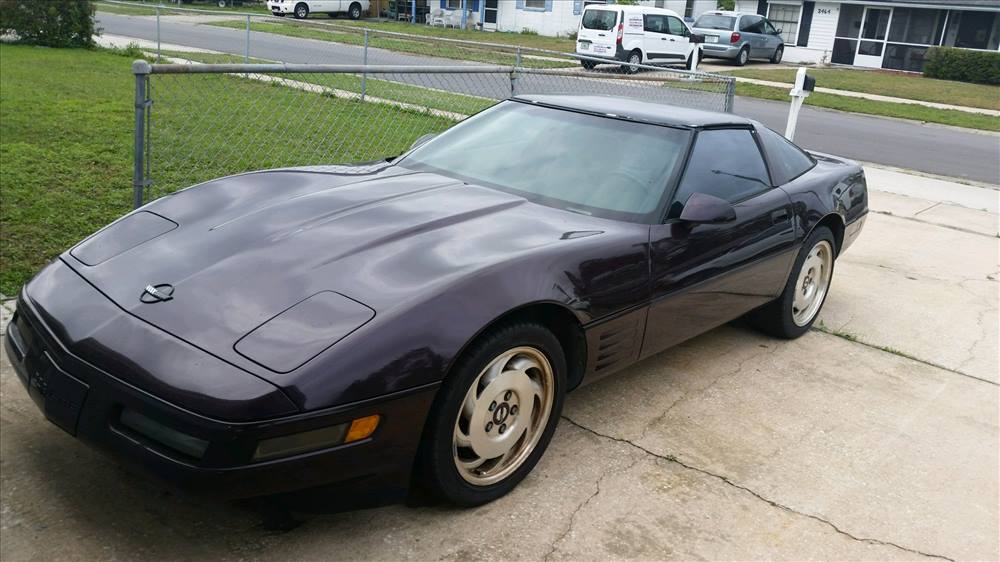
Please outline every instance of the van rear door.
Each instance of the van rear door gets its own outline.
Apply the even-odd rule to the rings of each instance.
[[[588,6],[584,11],[578,32],[576,53],[582,55],[601,57],[613,57],[616,53],[618,26],[620,22],[620,10]]]

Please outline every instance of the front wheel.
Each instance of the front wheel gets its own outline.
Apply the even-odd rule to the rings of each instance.
[[[357,3],[351,3],[348,13],[350,19],[355,20],[360,19],[361,15],[361,5]]]
[[[297,19],[304,19],[309,15],[309,10],[308,6],[304,3],[300,3],[295,6],[294,11],[294,17]]]
[[[783,46],[778,46],[775,51],[775,52],[770,59],[771,63],[777,64],[781,62],[783,55]]]
[[[420,455],[419,474],[425,485],[449,502],[464,506],[475,506],[497,499],[512,490],[533,468],[548,446],[560,416],[565,392],[565,359],[558,341],[545,327],[531,323],[515,323],[487,334],[466,351],[440,390],[428,422]]]
[[[836,244],[834,237],[829,228],[822,226],[816,228],[801,249],[782,294],[774,301],[748,314],[747,320],[759,330],[773,336],[792,340],[802,335],[811,328],[823,305],[831,284],[835,260]]]

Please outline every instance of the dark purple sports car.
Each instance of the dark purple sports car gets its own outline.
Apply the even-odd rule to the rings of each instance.
[[[459,505],[476,505],[506,494],[534,467],[552,438],[566,392],[740,316],[775,337],[797,338],[811,327],[828,293],[836,257],[859,235],[868,208],[864,173],[856,163],[803,151],[759,123],[730,115],[604,97],[536,96],[503,101],[398,157],[375,165],[272,170],[213,180],[155,201],[109,225],[62,255],[25,286],[5,342],[10,359],[35,402],[52,423],[101,449],[183,485],[238,498],[323,487],[347,502],[390,500],[404,495],[415,484]]]

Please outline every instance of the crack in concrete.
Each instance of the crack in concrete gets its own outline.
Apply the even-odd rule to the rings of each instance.
[[[870,209],[870,212],[877,214],[924,224],[958,231],[963,233],[994,238],[995,234],[989,234],[979,231],[932,221],[919,218],[899,215],[886,211],[878,211]],[[916,214],[923,213],[938,205],[933,205],[932,207],[923,210]]]
[[[754,359],[757,359],[765,355],[775,353],[778,347],[777,345],[770,345],[766,351],[754,354],[739,361],[738,365],[735,369],[723,373],[714,378],[709,384],[701,388],[685,393],[670,404],[661,414],[645,425],[642,432],[637,440],[640,441],[645,437],[651,428],[660,422],[678,405],[694,395],[700,395],[712,388],[723,379],[741,373],[746,363]]]
[[[628,445],[648,455],[661,460],[676,464],[688,470],[719,480],[727,485],[740,490],[772,506],[797,516],[805,517],[821,523],[853,541],[891,547],[913,554],[925,557],[956,562],[955,559],[942,555],[930,553],[900,545],[894,542],[865,537],[860,537],[842,529],[832,522],[817,515],[800,511],[764,496],[760,493],[735,482],[726,476],[714,473],[706,469],[689,464],[681,460],[675,455],[657,453],[627,439],[601,433],[583,425],[564,415],[561,417],[572,425],[599,437]]]
[[[827,328],[814,326],[810,329],[815,331],[836,337],[870,348],[930,366],[950,373],[955,374],[977,381],[989,384],[995,386],[1000,386],[1000,383],[983,378],[938,364],[930,361],[913,356],[903,352],[863,341],[854,335],[838,333]]]
[[[604,480],[612,474],[623,473],[629,470],[639,463],[642,458],[638,458],[623,469],[615,471],[609,471],[601,474],[596,483],[594,492],[578,505],[570,515],[568,525],[553,542],[549,550],[541,560],[547,561],[557,552],[559,543],[563,541],[569,534],[575,526],[577,515],[601,493],[601,486]]]

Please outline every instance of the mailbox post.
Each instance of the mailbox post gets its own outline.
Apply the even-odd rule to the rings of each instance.
[[[815,78],[807,75],[805,67],[800,67],[797,72],[795,82],[789,94],[792,98],[786,127],[785,136],[789,141],[793,140],[798,118],[799,111],[805,99],[815,88]]]

